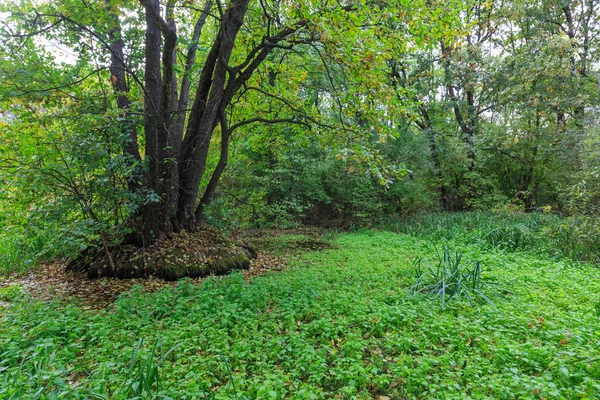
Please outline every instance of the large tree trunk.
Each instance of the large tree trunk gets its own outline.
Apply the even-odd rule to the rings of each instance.
[[[171,16],[173,6],[170,2],[166,9],[166,20],[160,16],[160,5],[158,0],[142,0],[146,10],[145,87],[145,114],[144,125],[146,138],[147,186],[158,197],[157,201],[147,204],[143,211],[143,237],[149,242],[161,239],[182,228],[193,232],[197,226],[194,211],[200,183],[203,175],[212,133],[217,122],[217,112],[221,106],[228,69],[228,62],[245,15],[249,0],[234,0],[222,17],[220,30],[206,61],[197,90],[193,109],[190,117],[185,140],[182,145],[184,119],[183,113],[187,103],[190,81],[189,74],[197,46],[197,42],[210,5],[206,6],[194,30],[194,41],[190,49],[180,99],[177,93],[177,82],[174,68],[177,36],[174,22]]]
[[[206,57],[195,92],[194,101],[185,126],[191,80],[190,76],[199,38],[211,6],[211,1],[207,2],[195,26],[182,77],[179,98],[177,92],[175,68],[175,47],[177,36],[174,22],[170,15],[173,11],[174,2],[167,3],[165,20],[161,17],[158,0],[140,0],[146,9],[145,129],[146,139],[146,156],[148,161],[147,184],[160,200],[145,206],[143,222],[144,237],[150,242],[162,238],[180,230],[195,231],[202,220],[204,207],[213,200],[217,184],[226,166],[229,131],[226,111],[234,96],[243,86],[278,43],[294,33],[307,22],[302,21],[293,27],[282,28],[277,34],[263,38],[261,43],[249,51],[246,60],[235,67],[229,64],[238,34],[243,24],[250,0],[231,0],[227,9],[223,11],[219,5],[219,30]],[[210,143],[215,127],[220,124],[223,134],[222,143],[224,153],[198,206],[200,184],[204,175]]]
[[[137,126],[128,113],[131,107],[131,102],[128,96],[129,92],[129,87],[127,83],[126,74],[127,66],[125,62],[121,25],[117,10],[112,7],[110,0],[106,0],[106,6],[108,9],[108,14],[111,20],[112,28],[109,32],[109,45],[111,60],[110,67],[111,81],[113,89],[117,95],[117,106],[123,113],[123,118],[120,119],[120,129],[124,136],[123,153],[128,167],[132,167],[134,162],[139,162],[141,158],[138,147]],[[132,192],[137,190],[139,185],[135,176],[127,176],[128,189]]]
[[[178,57],[178,35],[174,17],[177,0],[169,0],[162,7],[160,0],[139,0],[145,12],[145,59],[143,84],[127,64],[124,57],[125,44],[122,38],[117,5],[111,0],[104,0],[111,19],[112,26],[104,43],[111,56],[111,81],[116,94],[118,106],[126,117],[131,104],[128,96],[127,73],[139,84],[144,94],[144,112],[143,119],[145,146],[142,158],[139,152],[136,126],[130,117],[121,129],[129,136],[122,151],[136,161],[143,161],[146,169],[143,186],[148,199],[141,208],[141,236],[145,246],[183,230],[194,232],[202,220],[204,207],[212,201],[219,180],[227,164],[228,141],[232,130],[250,121],[241,121],[229,130],[226,112],[235,94],[239,91],[279,42],[306,26],[307,21],[297,21],[293,27],[284,27],[271,36],[262,37],[260,43],[248,51],[246,59],[235,67],[229,64],[238,36],[248,10],[250,0],[230,0],[226,9],[223,4],[207,0],[197,18],[179,78]],[[211,10],[219,12],[215,20],[218,25],[217,33],[205,58],[197,86],[192,89],[192,75],[201,34]],[[223,136],[221,158],[199,203],[200,184],[204,175],[211,139],[217,125],[221,126]],[[189,98],[193,98],[193,106],[188,110]],[[269,14],[264,16],[272,22]]]
[[[159,0],[149,0],[144,2],[146,13],[145,64],[144,87],[145,85],[144,106],[145,155],[147,163],[146,184],[148,189],[157,197],[157,201],[151,201],[144,208],[142,214],[143,238],[148,243],[168,237],[174,230],[173,219],[174,210],[173,201],[177,193],[177,187],[172,171],[175,164],[169,157],[170,132],[168,128],[170,107],[169,102],[170,96],[168,82],[164,85],[161,76],[161,54],[165,54],[164,59],[169,59],[168,46],[173,45],[174,38],[167,35],[164,51],[160,25],[160,5]],[[164,74],[168,76],[167,68],[162,68]],[[162,92],[166,89],[167,93]]]

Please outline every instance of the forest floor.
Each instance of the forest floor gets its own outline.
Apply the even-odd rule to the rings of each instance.
[[[600,270],[596,266],[551,256],[539,251],[510,248],[513,242],[489,244],[475,229],[458,226],[451,231],[434,228],[408,234],[369,230],[338,234],[310,231],[253,233],[254,245],[271,259],[258,258],[250,272],[196,281],[186,280],[144,289],[143,284],[134,286],[102,309],[86,310],[82,300],[41,301],[28,295],[16,295],[0,311],[0,399],[40,399],[76,398],[145,399],[318,399],[505,398],[600,398]],[[433,265],[445,247],[461,257],[460,262],[471,267],[479,260],[484,281],[491,282],[482,289],[487,297],[448,301],[443,308],[440,299],[411,290],[417,279],[418,260],[428,260]],[[92,283],[109,287],[120,282]]]
[[[58,301],[64,304],[69,303],[76,304],[86,310],[101,310],[110,307],[118,298],[122,294],[129,291],[135,286],[141,287],[143,291],[149,293],[166,288],[174,288],[178,282],[167,281],[153,278],[120,279],[107,277],[98,279],[88,279],[84,274],[67,271],[65,262],[56,261],[41,264],[34,268],[23,273],[11,275],[0,279],[0,287],[15,286],[19,287],[31,298],[41,301]],[[241,272],[246,280],[263,274],[269,271],[280,271],[288,265],[286,260],[291,255],[306,251],[320,250],[332,246],[322,238],[328,231],[312,228],[283,230],[255,230],[237,233],[234,237],[250,244],[257,250],[257,257],[251,260],[249,269]],[[204,278],[190,279],[195,284],[201,283]],[[277,240],[281,236],[283,240]]]

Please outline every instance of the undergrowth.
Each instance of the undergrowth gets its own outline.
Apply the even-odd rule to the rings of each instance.
[[[504,290],[498,286],[498,282],[484,280],[482,273],[482,265],[480,261],[474,261],[470,262],[463,259],[463,253],[452,252],[449,248],[444,248],[441,254],[437,253],[437,258],[433,263],[427,258],[419,258],[414,261],[416,281],[411,287],[413,294],[425,294],[440,300],[442,309],[444,309],[448,301],[455,300],[463,300],[471,303],[478,298],[482,299],[496,309],[496,304],[489,298],[500,296]]]
[[[34,267],[42,257],[43,247],[22,233],[11,232],[8,234],[0,234],[0,276],[22,272]]]
[[[600,221],[589,217],[576,217],[566,218],[555,215],[539,213],[519,214],[502,214],[498,215],[480,212],[459,213],[423,214],[387,221],[382,227],[412,236],[434,238],[440,240],[454,240],[466,243],[476,242],[488,248],[501,248],[509,251],[522,250],[534,251],[538,253],[585,262],[600,263]]]
[[[597,310],[600,287],[600,270],[591,266],[528,251],[511,252],[485,243],[486,224],[470,238],[453,237],[433,229],[413,236],[388,232],[362,231],[338,235],[333,248],[298,254],[288,270],[244,280],[241,274],[206,280],[200,284],[182,280],[175,288],[147,294],[138,289],[123,295],[111,309],[100,312],[84,311],[75,306],[43,303],[22,297],[0,310],[0,399],[170,398],[175,399],[319,399],[323,398],[370,399],[380,396],[392,399],[431,398],[596,398],[600,397],[600,321]],[[511,291],[510,297],[493,299],[498,310],[486,302],[449,302],[444,308],[410,292],[414,281],[413,257],[433,257],[432,248],[448,246],[467,259],[480,261],[486,278],[498,282]],[[471,231],[470,227],[456,227],[457,232]]]

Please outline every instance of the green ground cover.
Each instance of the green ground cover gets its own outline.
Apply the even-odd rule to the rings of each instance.
[[[409,220],[394,227],[405,232],[361,231],[332,236],[331,247],[295,255],[289,269],[245,281],[240,274],[206,281],[197,286],[183,280],[177,287],[150,294],[134,291],[121,297],[112,309],[102,312],[84,311],[76,306],[38,302],[19,295],[0,311],[0,399],[108,398],[251,399],[389,398],[394,399],[427,398],[445,399],[456,398],[600,398],[600,270],[592,265],[578,262],[535,246],[510,246],[488,240],[489,226],[463,218],[451,221]],[[415,281],[414,260],[420,257],[432,258],[443,246],[460,253],[465,261],[481,261],[483,278],[499,282],[511,293],[499,295],[491,285],[486,294],[492,297],[497,309],[483,300],[449,302],[443,310],[439,301],[410,290]],[[273,238],[272,247],[299,240],[297,236]]]

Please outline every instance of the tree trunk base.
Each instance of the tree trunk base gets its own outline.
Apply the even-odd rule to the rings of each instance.
[[[177,280],[185,277],[197,278],[209,275],[223,275],[235,270],[249,270],[251,260],[257,256],[253,248],[243,243],[237,243],[221,235],[218,231],[208,229],[193,233],[185,232],[174,234],[172,238],[159,241],[146,248],[137,244],[127,243],[106,248],[102,246],[87,249],[68,263],[67,270],[86,274],[91,280],[103,277],[116,277],[122,279],[144,278],[155,277],[170,281]]]

